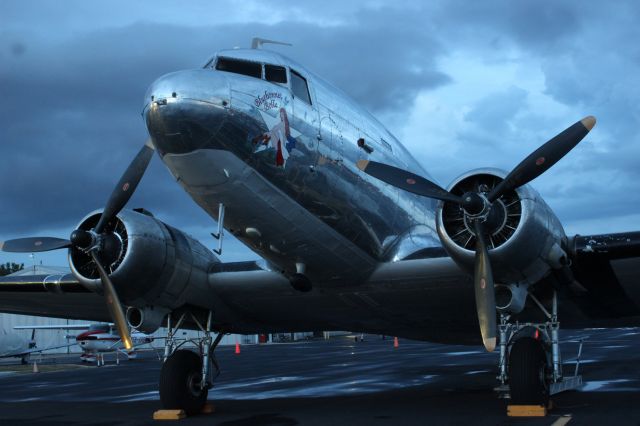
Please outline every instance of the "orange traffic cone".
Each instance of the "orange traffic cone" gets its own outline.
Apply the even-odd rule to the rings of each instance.
[[[39,373],[39,369],[36,362],[34,361],[33,365],[33,369],[32,372],[35,373]]]
[[[394,342],[393,346],[394,348],[398,348],[399,346],[398,338],[396,337],[394,337]]]
[[[236,342],[235,350],[235,354],[237,355],[240,354],[240,346],[238,342]]]

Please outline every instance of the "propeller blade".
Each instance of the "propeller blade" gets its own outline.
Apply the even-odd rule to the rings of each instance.
[[[540,147],[526,158],[511,171],[504,180],[489,193],[488,198],[489,202],[493,202],[506,192],[526,184],[542,174],[562,158],[582,140],[594,126],[596,122],[595,116],[588,116],[583,119],[575,123],[551,139]]]
[[[103,286],[106,302],[112,319],[116,325],[117,329],[124,346],[129,351],[133,346],[128,327],[126,321],[124,311],[120,302],[117,294],[108,274],[98,257],[96,253],[92,250],[91,255],[93,260],[97,266]]]
[[[50,237],[30,237],[28,238],[24,238],[9,240],[4,242],[0,241],[0,251],[10,252],[25,253],[42,252],[71,247],[72,244],[69,240]]]
[[[495,348],[496,344],[496,313],[494,284],[489,256],[484,235],[484,227],[480,221],[475,221],[476,245],[474,276],[474,282],[477,312],[483,341],[485,347],[488,352],[492,352]]]
[[[365,160],[359,160],[356,164],[359,169],[368,174],[391,185],[415,194],[444,201],[450,201],[459,204],[463,203],[461,197],[450,193],[436,184],[423,177],[402,169],[389,165],[373,161]]]
[[[95,229],[96,234],[100,234],[106,225],[110,221],[116,216],[127,203],[131,197],[140,181],[152,157],[154,149],[150,138],[141,149],[123,174],[107,202],[102,215]]]

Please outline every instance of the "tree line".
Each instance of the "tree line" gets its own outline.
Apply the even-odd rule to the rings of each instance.
[[[12,262],[8,262],[4,264],[0,264],[0,276],[4,276],[21,270],[24,269],[24,264],[19,264]]]

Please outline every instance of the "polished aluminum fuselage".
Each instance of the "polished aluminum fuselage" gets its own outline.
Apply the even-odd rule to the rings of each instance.
[[[396,139],[372,116],[343,93],[299,65],[277,54],[260,50],[233,50],[220,52],[222,56],[284,66],[301,74],[308,82],[311,105],[293,95],[289,85],[268,82],[263,79],[217,70],[213,67],[170,74],[158,79],[150,88],[145,98],[144,116],[155,147],[172,174],[197,203],[213,217],[217,219],[219,202],[226,206],[225,228],[285,275],[295,273],[295,263],[304,263],[308,275],[314,283],[356,284],[370,275],[379,262],[399,260],[421,249],[441,247],[435,229],[435,202],[394,188],[361,172],[355,165],[359,159],[370,159],[401,167],[422,175],[427,175]],[[281,121],[281,110],[285,111],[295,144],[284,165],[276,163],[277,149],[258,140]],[[356,143],[361,138],[374,151],[369,153]]]

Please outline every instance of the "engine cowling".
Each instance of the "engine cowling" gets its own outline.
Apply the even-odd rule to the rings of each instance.
[[[206,294],[209,267],[214,263],[220,262],[213,253],[195,239],[147,214],[129,210],[122,210],[106,227],[107,235],[103,242],[104,248],[101,252],[105,266],[123,302],[128,305],[142,307],[155,306],[171,309],[199,300],[207,300],[200,298],[199,293]],[[78,248],[73,247],[69,251],[69,260],[71,271],[81,284],[93,291],[101,292],[102,286],[97,270],[90,256]],[[78,229],[89,230],[95,227],[101,215],[100,211],[90,213],[80,222]]]
[[[489,236],[487,243],[495,282],[509,284],[514,283],[531,284],[537,282],[547,274],[551,268],[558,268],[567,262],[566,254],[561,247],[565,246],[565,234],[560,222],[541,196],[528,184],[507,193],[493,203],[490,229],[487,229]],[[445,202],[439,204],[437,215],[437,230],[445,250],[460,267],[471,272],[473,271],[475,255],[475,238],[472,225],[468,220],[461,207],[452,203]],[[485,185],[488,192],[508,174],[499,169],[479,169],[465,173],[454,180],[447,189],[453,193],[461,195],[467,191],[477,191],[480,186]]]

